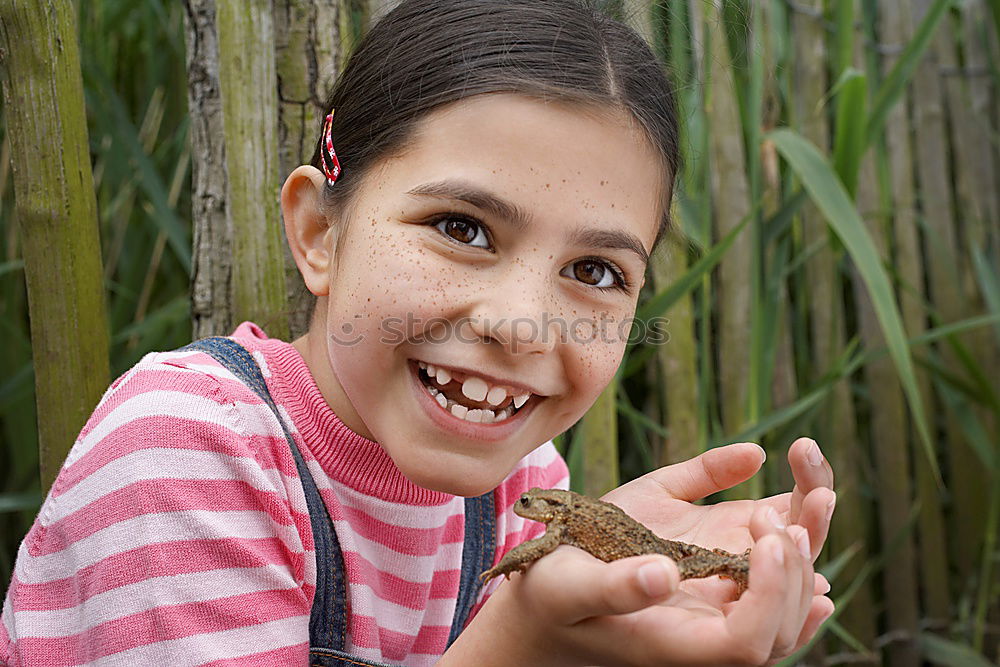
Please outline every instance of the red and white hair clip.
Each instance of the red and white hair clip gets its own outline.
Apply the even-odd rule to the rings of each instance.
[[[321,143],[321,157],[323,169],[328,182],[332,187],[341,173],[341,167],[333,146],[332,137],[332,132],[333,112],[326,116]]]

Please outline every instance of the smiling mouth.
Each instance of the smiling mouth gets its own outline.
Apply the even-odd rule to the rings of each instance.
[[[470,422],[488,424],[505,422],[529,405],[537,397],[533,395],[520,407],[516,407],[512,397],[508,396],[496,406],[484,401],[479,401],[469,398],[463,394],[461,384],[454,380],[442,384],[435,378],[431,378],[421,361],[413,364],[419,379],[433,399],[437,402],[439,406],[457,418]]]

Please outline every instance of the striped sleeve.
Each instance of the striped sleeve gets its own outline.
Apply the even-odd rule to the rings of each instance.
[[[305,662],[308,650],[308,618],[314,582],[311,544],[303,544],[302,534],[311,539],[294,465],[274,452],[288,452],[283,436],[265,404],[205,355],[167,353],[148,356],[110,388],[80,435],[21,547],[2,613],[7,656],[0,654],[10,665],[265,664]]]

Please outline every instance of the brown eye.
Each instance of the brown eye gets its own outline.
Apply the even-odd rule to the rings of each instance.
[[[483,248],[489,248],[489,241],[482,224],[474,220],[450,215],[437,221],[434,226],[450,239],[460,244]]]
[[[446,222],[446,232],[455,239],[465,243],[471,243],[475,238],[475,230],[472,224],[465,221],[456,220]]]
[[[574,274],[577,279],[587,284],[596,285],[609,273],[608,269],[603,265],[591,260],[584,260],[574,264]]]
[[[574,279],[582,283],[602,290],[611,289],[616,289],[627,292],[630,286],[621,270],[609,261],[598,258],[586,257],[578,260],[567,266],[561,271],[561,275]]]

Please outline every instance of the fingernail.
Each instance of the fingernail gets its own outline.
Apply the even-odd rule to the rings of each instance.
[[[779,566],[784,564],[784,550],[780,540],[775,539],[771,547],[772,556]]]
[[[836,494],[834,493],[832,498],[827,505],[826,510],[826,521],[830,521],[834,512],[836,505]]]
[[[823,459],[821,451],[815,441],[813,441],[807,451],[807,460],[810,465],[817,466],[821,465]]]
[[[783,529],[787,526],[782,520],[774,508],[768,507],[765,513],[765,515],[769,522],[777,528]]]
[[[767,455],[766,451],[763,447],[756,443],[752,443],[754,444],[760,449],[761,453],[762,461],[762,465],[765,461],[766,463]]]
[[[652,598],[659,598],[669,593],[672,587],[670,573],[667,564],[662,561],[658,560],[646,564],[640,567],[637,573],[640,586],[647,595]]]
[[[824,583],[823,589],[821,589],[819,594],[824,595],[825,595],[830,592],[831,588],[830,582],[824,579],[823,583]]]
[[[811,548],[808,533],[804,528],[800,531],[797,531],[799,534],[794,540],[802,556],[807,560],[811,560]]]

